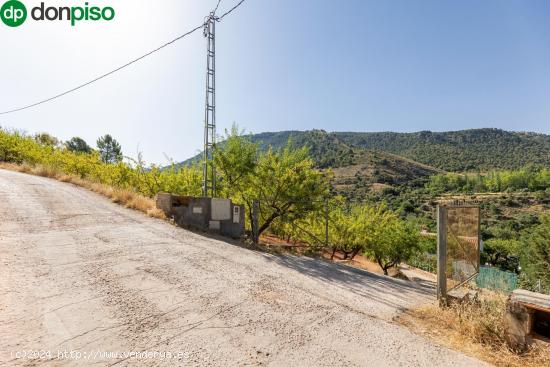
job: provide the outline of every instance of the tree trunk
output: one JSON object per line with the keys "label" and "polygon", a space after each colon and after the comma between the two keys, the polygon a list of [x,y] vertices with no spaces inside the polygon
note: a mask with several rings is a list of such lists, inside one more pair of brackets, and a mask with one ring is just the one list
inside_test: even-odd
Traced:
{"label": "tree trunk", "polygon": [[270,225],[276,218],[280,216],[279,213],[273,213],[258,230],[258,236],[260,236]]}
{"label": "tree trunk", "polygon": [[333,260],[336,252],[337,250],[336,246],[335,248],[334,246],[332,250],[331,260]]}
{"label": "tree trunk", "polygon": [[355,248],[352,253],[351,258],[351,260],[353,260],[357,254],[358,254],[361,249],[360,247],[356,248]]}
{"label": "tree trunk", "polygon": [[388,275],[387,269],[382,262],[381,258],[380,257],[376,257],[377,262],[379,266],[380,266],[384,273],[384,275]]}

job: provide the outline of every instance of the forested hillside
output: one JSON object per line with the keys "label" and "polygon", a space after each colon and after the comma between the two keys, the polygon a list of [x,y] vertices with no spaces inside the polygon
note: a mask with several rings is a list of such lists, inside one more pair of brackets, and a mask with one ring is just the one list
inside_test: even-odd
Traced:
{"label": "forested hillside", "polygon": [[389,132],[371,133],[332,133],[346,143],[353,146],[386,151],[449,171],[459,171],[501,169],[517,169],[529,164],[539,164],[550,167],[550,136],[541,134],[512,132],[496,129],[476,129],[451,132],[433,132],[425,131],[413,133],[393,133]]}
{"label": "forested hillside", "polygon": [[[364,150],[376,150],[394,154],[446,171],[485,171],[493,169],[519,169],[529,164],[542,165],[550,168],[550,136],[544,134],[513,132],[496,129],[476,129],[450,132],[434,132],[426,131],[411,133],[380,132],[372,133],[350,132],[338,132],[328,133],[322,130],[272,132],[250,135],[251,140],[260,144],[261,150],[270,147],[277,149],[283,147],[289,138],[293,141],[296,147],[306,146],[310,148],[310,154],[319,168],[340,167],[358,163],[355,158]],[[182,163],[197,162],[197,156]]]}

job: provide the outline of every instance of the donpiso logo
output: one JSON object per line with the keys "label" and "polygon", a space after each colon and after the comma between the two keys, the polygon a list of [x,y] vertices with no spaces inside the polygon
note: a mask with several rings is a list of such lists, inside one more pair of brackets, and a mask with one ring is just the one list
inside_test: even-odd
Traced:
{"label": "donpiso logo", "polygon": [[[109,6],[103,7],[91,6],[86,1],[83,6],[67,6],[55,7],[51,6],[47,7],[43,1],[40,5],[31,9],[30,14],[33,21],[69,21],[72,26],[81,21],[111,21],[115,16],[115,9]],[[1,8],[0,12],[0,17],[5,24],[11,27],[17,27],[23,24],[27,18],[27,10],[24,4],[18,0],[8,0]]]}
{"label": "donpiso logo", "polygon": [[0,9],[0,17],[4,24],[10,27],[17,27],[23,24],[27,17],[27,12],[26,8],[24,4],[17,0],[8,0]]}

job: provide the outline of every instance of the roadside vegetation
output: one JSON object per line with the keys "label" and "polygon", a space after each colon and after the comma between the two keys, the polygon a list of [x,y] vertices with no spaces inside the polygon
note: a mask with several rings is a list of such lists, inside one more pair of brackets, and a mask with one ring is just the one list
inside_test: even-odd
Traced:
{"label": "roadside vegetation", "polygon": [[474,193],[495,192],[509,192],[528,191],[543,192],[550,196],[550,168],[530,165],[518,170],[489,171],[488,173],[468,174],[459,174],[453,173],[431,176],[427,188],[433,192],[439,193],[452,192]]}
{"label": "roadside vegetation", "polygon": [[[342,251],[352,257],[360,253],[374,260],[385,273],[399,262],[407,260],[418,251],[417,240],[418,228],[412,223],[405,221],[384,205],[372,205],[361,203],[351,205],[339,197],[335,198],[330,184],[331,172],[316,168],[307,148],[296,149],[291,140],[281,149],[260,150],[258,145],[245,137],[235,127],[227,133],[225,145],[215,151],[214,159],[218,173],[218,192],[221,197],[228,197],[245,205],[250,217],[254,200],[259,200],[259,232],[285,236],[291,228],[297,240],[317,248],[324,243],[315,240],[323,237],[326,205],[330,199],[330,235],[329,242],[334,251]],[[93,190],[109,197],[114,201],[155,216],[162,216],[155,210],[153,198],[159,192],[169,192],[181,195],[200,196],[202,171],[198,165],[161,167],[156,165],[145,165],[140,153],[137,159],[123,158],[121,147],[117,141],[108,134],[97,140],[97,149],[92,149],[83,139],[75,137],[64,143],[46,133],[30,136],[17,131],[0,130],[0,160],[5,167],[73,183]],[[311,231],[298,232],[297,227],[308,227]]]}
{"label": "roadside vegetation", "polygon": [[520,354],[510,350],[506,342],[503,319],[505,311],[506,295],[487,291],[482,291],[479,298],[459,303],[454,303],[444,309],[435,304],[426,305],[417,309],[408,311],[398,317],[397,321],[416,333],[427,336],[437,342],[498,366],[507,367],[541,367],[550,365],[550,348],[546,346],[539,346],[535,345]]}
{"label": "roadside vegetation", "polygon": [[[335,141],[321,132],[312,133],[315,145],[290,139],[278,148],[263,146],[233,127],[213,153],[218,176],[218,195],[245,204],[249,220],[255,200],[259,202],[259,232],[316,251],[331,250],[333,259],[337,251],[347,261],[361,255],[377,264],[384,274],[404,261],[432,273],[435,269],[435,237],[424,234],[435,231],[435,206],[438,200],[478,200],[483,211],[482,234],[485,246],[481,261],[501,270],[518,273],[521,287],[550,294],[550,215],[548,211],[550,188],[550,169],[543,167],[530,166],[520,169],[474,174],[448,173],[380,152],[365,153]],[[124,157],[119,143],[110,135],[99,137],[94,148],[78,136],[64,143],[46,133],[32,136],[16,131],[0,129],[0,167],[52,178],[84,187],[108,197],[115,202],[162,219],[165,215],[155,208],[154,196],[159,192],[196,196],[201,196],[202,170],[197,161],[188,165],[172,164],[166,167],[146,164],[140,153],[136,159]],[[434,306],[412,311],[401,321],[416,331],[434,330],[434,337],[468,353],[502,366],[535,366],[548,361],[548,349],[534,350],[520,357],[506,349],[502,330],[503,297],[492,295],[482,300],[441,310]],[[351,164],[358,166],[353,184],[335,185],[335,173],[330,167]],[[368,159],[369,171],[361,171],[360,161]],[[367,172],[371,179],[360,176],[361,172]],[[374,184],[383,185],[381,189],[373,190]],[[400,167],[405,169],[390,177]]]}
{"label": "roadside vegetation", "polygon": [[[323,165],[335,161],[338,155],[351,159],[356,156],[348,146],[336,143],[326,133],[316,132],[309,134],[313,142],[299,149],[292,139],[279,149],[263,147],[234,126],[215,151],[214,160],[218,174],[218,195],[245,204],[250,219],[254,200],[259,202],[259,234],[268,234],[315,249],[330,248],[333,256],[338,250],[346,260],[361,254],[376,262],[384,273],[401,262],[409,262],[425,270],[434,271],[435,240],[418,234],[422,230],[435,231],[434,211],[437,198],[448,193],[458,194],[497,190],[505,191],[502,196],[489,196],[491,200],[480,200],[483,213],[482,232],[485,243],[481,261],[503,270],[519,273],[522,288],[550,293],[550,250],[549,215],[521,210],[504,212],[505,209],[534,204],[521,196],[527,189],[534,193],[533,198],[543,208],[549,203],[550,169],[531,166],[519,170],[495,171],[484,174],[468,175],[449,173],[432,175],[421,187],[417,181],[411,186],[399,184],[385,190],[354,198],[340,192],[332,185],[334,174],[332,170],[319,168],[314,157],[327,152]],[[120,144],[110,134],[97,139],[95,150],[79,136],[62,142],[46,133],[30,136],[17,131],[0,130],[0,162],[19,165],[23,170],[75,183],[104,193],[116,201],[151,214],[155,213],[153,199],[158,192],[169,192],[180,195],[201,196],[202,170],[198,164],[161,166],[146,165],[140,153],[136,159],[124,158]],[[389,157],[375,154],[370,161],[374,165],[378,156],[382,165]]]}

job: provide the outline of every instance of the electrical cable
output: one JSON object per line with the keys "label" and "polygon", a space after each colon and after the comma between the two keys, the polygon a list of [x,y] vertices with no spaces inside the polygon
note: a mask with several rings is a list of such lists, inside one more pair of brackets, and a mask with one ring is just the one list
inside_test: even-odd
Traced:
{"label": "electrical cable", "polygon": [[217,4],[212,13],[214,13],[214,15],[217,11],[220,4],[222,0],[218,0]]}
{"label": "electrical cable", "polygon": [[219,17],[218,21],[221,21],[224,17],[228,15],[240,6],[246,0],[242,0],[238,3],[232,8],[228,11],[223,14],[223,15]]}
{"label": "electrical cable", "polygon": [[[4,115],[21,111],[32,108],[59,98],[83,88],[109,76],[133,64],[138,62],[147,57],[165,48],[204,27],[204,22],[202,24],[154,49],[138,57],[119,67],[97,77],[76,87],[51,97],[32,104],[6,111],[0,112],[0,115]],[[219,21],[236,9],[245,1],[241,0],[240,2],[216,20]],[[222,1],[219,0],[214,11],[215,12]]]}
{"label": "electrical cable", "polygon": [[181,39],[189,35],[202,28],[204,24],[200,24],[202,25],[196,27],[189,31],[158,47],[139,57],[119,67],[91,80],[80,85],[76,87],[54,96],[29,105],[11,110],[0,112],[0,116],[1,115],[12,113],[28,109],[51,101],[76,91],[113,74],[135,63],[157,52]]}

